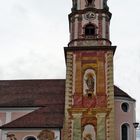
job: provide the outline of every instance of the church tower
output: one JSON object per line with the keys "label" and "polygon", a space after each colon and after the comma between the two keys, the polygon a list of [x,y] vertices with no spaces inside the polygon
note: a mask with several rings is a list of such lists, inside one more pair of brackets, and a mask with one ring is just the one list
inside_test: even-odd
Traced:
{"label": "church tower", "polygon": [[65,108],[64,131],[63,131],[64,135],[63,139],[66,140],[114,140],[114,94],[113,71],[113,55],[115,51],[116,47],[111,45],[109,28],[110,26],[111,13],[109,12],[109,8],[107,5],[107,0],[72,0],[73,6],[69,15],[69,21],[70,39],[69,45],[65,48],[66,68],[67,66],[66,75],[65,103]]}

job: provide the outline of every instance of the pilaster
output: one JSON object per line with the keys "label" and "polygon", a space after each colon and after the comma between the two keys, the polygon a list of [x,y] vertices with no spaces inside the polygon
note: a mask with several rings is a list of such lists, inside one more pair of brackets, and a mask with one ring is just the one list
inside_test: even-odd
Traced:
{"label": "pilaster", "polygon": [[114,125],[114,89],[113,74],[113,52],[107,52],[106,59],[106,75],[107,87],[106,91],[107,89],[107,107],[112,109],[111,110],[111,111],[108,117],[107,118],[107,124],[106,122],[107,128],[107,140],[114,140],[115,138],[114,130],[115,132],[114,128],[115,130]]}
{"label": "pilaster", "polygon": [[96,118],[97,116],[97,139],[95,140],[106,140],[106,113],[97,113]]}
{"label": "pilaster", "polygon": [[72,105],[72,91],[73,77],[72,79],[73,75],[73,56],[72,52],[68,52],[66,55],[66,63],[67,67],[66,74],[66,80],[65,95],[65,111],[64,126],[63,132],[64,134],[64,140],[71,140],[71,139],[72,123],[71,118],[69,114],[68,109],[70,109]]}
{"label": "pilaster", "polygon": [[82,113],[78,113],[76,114],[72,114],[73,118],[73,140],[81,140],[82,133],[81,132],[81,121]]}

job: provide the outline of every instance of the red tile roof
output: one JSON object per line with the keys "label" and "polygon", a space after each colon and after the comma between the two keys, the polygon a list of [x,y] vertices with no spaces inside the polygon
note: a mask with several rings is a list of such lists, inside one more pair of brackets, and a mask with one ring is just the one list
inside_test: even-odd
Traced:
{"label": "red tile roof", "polygon": [[36,107],[45,106],[49,104],[64,104],[65,80],[8,80],[5,81],[0,81],[0,107]]}
{"label": "red tile roof", "polygon": [[10,129],[19,128],[62,128],[63,126],[64,110],[64,106],[62,105],[50,105],[46,107],[42,107],[37,110],[34,111],[24,116],[23,116],[20,118],[2,126],[1,128],[3,129],[6,128],[12,128]]}
{"label": "red tile roof", "polygon": [[[60,79],[58,80],[18,80],[0,81],[0,107],[20,107],[18,108],[27,107],[40,107],[39,109],[32,112],[20,118],[2,126],[1,127],[2,129],[7,128],[55,128],[59,128],[63,127],[64,110],[65,96],[65,80]],[[136,101],[132,98],[126,93],[116,86],[114,86],[114,89],[115,97],[124,97],[130,99],[128,100]]]}

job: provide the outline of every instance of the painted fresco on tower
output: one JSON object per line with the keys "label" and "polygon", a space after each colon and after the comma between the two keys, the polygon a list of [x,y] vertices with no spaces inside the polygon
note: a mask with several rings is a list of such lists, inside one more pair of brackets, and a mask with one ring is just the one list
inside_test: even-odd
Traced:
{"label": "painted fresco on tower", "polygon": [[87,69],[85,72],[83,82],[83,94],[89,97],[93,97],[96,93],[96,78],[95,71],[92,69]]}

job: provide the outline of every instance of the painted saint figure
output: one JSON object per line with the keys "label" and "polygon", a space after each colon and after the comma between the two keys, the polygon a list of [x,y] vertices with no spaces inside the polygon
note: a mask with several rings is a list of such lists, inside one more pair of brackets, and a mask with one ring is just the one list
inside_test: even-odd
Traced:
{"label": "painted saint figure", "polygon": [[90,73],[88,73],[87,76],[86,83],[87,85],[89,90],[94,91],[94,78],[92,74]]}
{"label": "painted saint figure", "polygon": [[95,85],[94,77],[92,73],[87,73],[86,77],[87,77],[85,81],[88,89],[86,89],[87,95],[92,95],[94,92],[94,83]]}
{"label": "painted saint figure", "polygon": [[86,69],[83,76],[83,95],[90,97],[92,97],[96,95],[96,73],[94,69],[88,68],[90,69]]}

